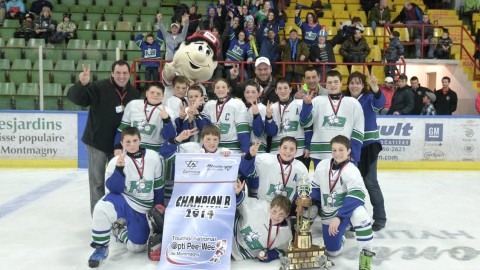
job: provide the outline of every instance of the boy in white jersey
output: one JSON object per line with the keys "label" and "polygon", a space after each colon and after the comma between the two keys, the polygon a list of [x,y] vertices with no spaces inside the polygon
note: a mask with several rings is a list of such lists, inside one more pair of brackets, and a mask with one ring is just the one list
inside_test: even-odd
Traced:
{"label": "boy in white jersey", "polygon": [[332,70],[326,73],[326,83],[328,92],[328,96],[318,96],[313,99],[313,93],[310,93],[304,97],[303,104],[300,115],[300,122],[306,127],[311,127],[313,130],[310,146],[310,155],[315,167],[321,159],[329,159],[331,150],[329,142],[335,136],[341,134],[351,139],[352,156],[351,156],[353,164],[357,164],[359,160],[364,136],[364,119],[363,110],[359,102],[354,97],[345,97],[341,91],[341,75],[337,70]]}
{"label": "boy in white jersey", "polygon": [[127,127],[122,130],[121,137],[121,143],[124,149],[123,153],[115,157],[109,162],[106,172],[106,186],[109,191],[96,205],[93,212],[92,231],[92,241],[91,245],[95,250],[88,260],[89,268],[96,268],[105,261],[109,252],[110,233],[112,230],[116,240],[125,243],[128,250],[134,252],[142,252],[146,246],[150,231],[146,213],[153,207],[163,205],[164,201],[163,190],[164,183],[162,177],[163,170],[161,161],[157,152],[140,147],[141,138],[138,129],[134,127]]}
{"label": "boy in white jersey", "polygon": [[164,86],[158,83],[154,83],[148,86],[145,100],[133,100],[127,104],[120,126],[118,128],[118,132],[116,137],[115,154],[116,156],[120,154],[122,148],[119,143],[120,137],[120,132],[126,127],[137,127],[142,136],[142,147],[156,151],[157,151],[164,142],[165,141],[176,136],[176,133],[172,118],[173,115],[171,111],[162,104],[164,96]]}
{"label": "boy in white jersey", "polygon": [[173,113],[174,120],[176,124],[178,132],[179,126],[178,122],[179,120],[182,121],[186,118],[186,108],[188,107],[188,103],[185,97],[189,86],[189,81],[185,77],[181,76],[176,76],[173,80],[172,84],[173,90],[173,96],[168,97],[164,102],[165,106],[170,109]]}
{"label": "boy in white jersey", "polygon": [[268,108],[263,104],[259,101],[259,97],[260,93],[258,88],[258,84],[253,80],[249,80],[245,86],[244,95],[244,102],[247,107],[247,119],[251,132],[251,143],[259,141],[261,144],[259,148],[259,153],[263,153],[266,151],[267,141],[267,136],[265,130],[265,117],[272,118],[273,111],[270,104]]}
{"label": "boy in white jersey", "polygon": [[[211,123],[207,116],[203,113],[203,109],[205,101],[205,97],[203,95],[203,90],[198,86],[190,86],[187,92],[187,96],[188,106],[186,109],[187,118],[182,121],[180,121],[177,125],[181,128],[177,130],[179,135],[183,130],[187,130],[197,128],[198,132],[201,133],[204,126],[212,124]],[[200,142],[200,137],[196,135],[189,139],[194,142]]]}
{"label": "boy in white jersey", "polygon": [[269,201],[275,196],[280,194],[285,196],[294,201],[296,194],[296,184],[303,176],[307,176],[308,171],[303,163],[295,159],[297,148],[297,142],[295,138],[287,136],[281,139],[278,154],[265,153],[256,155],[259,144],[254,144],[247,155],[243,157],[240,166],[240,174],[242,179],[247,179],[247,183],[249,196]]}
{"label": "boy in white jersey", "polygon": [[[305,150],[305,141],[306,133],[310,131],[304,129],[300,122],[300,114],[302,107],[302,100],[294,99],[291,95],[292,89],[290,86],[288,81],[282,78],[277,81],[275,93],[279,96],[279,101],[271,104],[271,109],[274,111],[272,117],[266,117],[265,126],[267,135],[272,137],[272,143],[270,153],[277,154],[281,139],[286,136],[290,136],[297,139],[297,150],[295,157],[299,157],[303,155]],[[266,107],[270,107],[269,102]]]}
{"label": "boy in white jersey", "polygon": [[234,241],[232,247],[232,255],[235,260],[253,259],[258,258],[260,262],[269,262],[279,258],[280,254],[284,254],[288,247],[288,243],[292,238],[292,234],[289,223],[287,219],[291,209],[291,203],[289,199],[282,195],[275,196],[271,202],[259,199],[245,197],[243,190],[243,184],[237,184],[236,190],[237,196],[237,206],[238,214],[235,218],[234,229]]}
{"label": "boy in white jersey", "polygon": [[315,169],[311,197],[318,203],[321,210],[320,214],[322,221],[322,229],[323,237],[327,252],[331,256],[336,256],[341,254],[344,243],[344,235],[346,228],[350,225],[355,229],[356,239],[361,251],[360,254],[360,269],[371,270],[371,259],[375,255],[372,251],[373,232],[372,231],[372,221],[365,207],[366,189],[362,178],[360,172],[354,164],[350,162],[350,155],[351,151],[349,139],[342,135],[337,135],[331,141],[331,151],[333,158],[329,159],[323,159]]}

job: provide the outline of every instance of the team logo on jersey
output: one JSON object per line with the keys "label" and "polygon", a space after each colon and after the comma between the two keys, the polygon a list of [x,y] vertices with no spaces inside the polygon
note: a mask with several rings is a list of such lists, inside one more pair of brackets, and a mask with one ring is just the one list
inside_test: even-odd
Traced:
{"label": "team logo on jersey", "polygon": [[148,48],[148,49],[144,51],[145,55],[145,58],[155,58],[157,53],[157,50],[152,48]]}
{"label": "team logo on jersey", "polygon": [[338,193],[334,191],[334,192],[327,194],[323,194],[323,204],[324,206],[333,207],[339,207],[343,205],[345,194],[341,193]]}
{"label": "team logo on jersey", "polygon": [[284,186],[282,182],[278,182],[277,184],[270,184],[269,189],[267,192],[267,196],[271,197],[272,198],[278,195],[282,195],[288,198],[290,198],[294,190],[293,188],[286,186]]}
{"label": "team logo on jersey", "polygon": [[280,131],[283,132],[291,132],[298,131],[299,123],[299,121],[293,121],[287,118],[285,118],[280,124]]}
{"label": "team logo on jersey", "polygon": [[132,193],[149,193],[152,191],[153,185],[153,181],[149,181],[144,179],[140,179],[140,180],[130,182],[130,187],[129,192]]}
{"label": "team logo on jersey", "polygon": [[335,129],[339,128],[343,129],[345,125],[346,121],[346,118],[344,117],[332,115],[333,116],[324,116],[323,120],[322,127]]}
{"label": "team logo on jersey", "polygon": [[243,239],[249,248],[249,249],[254,250],[261,249],[263,248],[260,242],[259,241],[260,236],[261,236],[258,232],[254,232],[251,228],[252,227],[248,226],[240,231]]}
{"label": "team logo on jersey", "polygon": [[155,128],[155,125],[149,124],[146,120],[143,120],[139,121],[134,121],[133,126],[137,127],[137,130],[138,128],[140,134],[146,135],[150,135],[154,132]]}

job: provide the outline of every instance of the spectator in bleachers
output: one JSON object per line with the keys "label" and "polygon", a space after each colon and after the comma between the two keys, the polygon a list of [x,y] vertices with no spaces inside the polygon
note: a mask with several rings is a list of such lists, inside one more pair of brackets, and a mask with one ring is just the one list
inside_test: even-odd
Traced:
{"label": "spectator in bleachers", "polygon": [[28,11],[35,13],[35,14],[40,16],[42,11],[44,7],[48,7],[51,10],[53,10],[53,5],[50,1],[46,0],[37,0],[33,1],[30,7],[30,10]]}
{"label": "spectator in bleachers", "polygon": [[[328,95],[328,90],[322,87],[320,83],[320,78],[321,74],[319,74],[317,70],[313,67],[309,67],[305,70],[304,77],[304,83],[302,86],[302,93],[301,98],[303,99],[305,96],[310,94],[313,98],[317,96],[324,96]],[[297,95],[298,98],[301,95]]]}
{"label": "spectator in bleachers", "polygon": [[273,63],[280,61],[280,53],[277,48],[277,47],[279,43],[277,34],[275,33],[273,29],[269,29],[271,30],[268,30],[268,34],[267,38],[263,39],[263,42],[261,43],[259,55],[261,57],[265,57],[269,59],[272,64],[272,70],[273,74],[277,74],[278,70],[278,65]]}
{"label": "spectator in bleachers", "polygon": [[172,23],[170,26],[170,32],[167,31],[162,21],[162,14],[157,14],[158,28],[161,32],[164,39],[166,51],[165,56],[165,60],[172,60],[177,48],[186,38],[187,33],[189,25],[189,15],[185,13],[182,17],[183,25],[182,33],[179,33],[180,27],[179,23]]}
{"label": "spectator in bleachers", "polygon": [[[433,58],[434,47],[435,47],[433,36],[433,32],[434,28],[432,23],[429,21],[429,17],[426,13],[422,16],[422,20],[419,24],[425,25],[423,27],[419,26],[414,29],[415,54],[417,59],[421,58],[421,46],[428,45],[429,49],[428,50],[428,58]],[[426,43],[428,44],[421,44],[421,42]]]}
{"label": "spectator in bleachers", "polygon": [[63,21],[58,24],[56,31],[53,35],[51,39],[52,44],[53,43],[62,43],[65,41],[67,44],[70,39],[72,39],[76,37],[76,29],[77,27],[75,23],[71,21],[71,13],[64,13],[63,16]]}
{"label": "spectator in bleachers", "polygon": [[425,93],[429,92],[433,93],[434,92],[427,88],[420,85],[418,77],[414,76],[410,78],[410,85],[412,90],[414,94],[414,109],[413,109],[411,114],[414,115],[420,115],[422,111],[423,105],[424,107],[423,97]]}
{"label": "spectator in bleachers", "polygon": [[218,8],[213,5],[211,5],[207,7],[206,19],[201,23],[200,28],[203,30],[212,30],[214,26],[215,27],[220,30],[220,33],[223,33],[224,28],[223,27],[222,21],[218,14],[218,10],[222,11],[221,10],[221,8]]}
{"label": "spectator in bleachers", "polygon": [[392,100],[391,105],[387,114],[392,115],[410,115],[414,107],[414,94],[410,87],[407,83],[409,78],[404,74],[400,74],[399,78],[397,83],[398,87],[395,91]]}
{"label": "spectator in bleachers", "polygon": [[262,22],[266,19],[267,19],[268,13],[270,12],[271,8],[271,2],[266,0],[264,1],[262,6],[260,9],[260,2],[261,1],[257,0],[254,5],[251,9],[250,13],[253,15],[256,21],[256,25],[260,26]]}
{"label": "spectator in bleachers", "polygon": [[[282,41],[278,48],[281,53],[281,62],[307,62],[310,52],[308,47],[305,42],[304,42],[298,38],[298,33],[296,29],[292,29],[289,34],[290,38]],[[285,68],[286,76],[286,80],[291,83],[293,79],[293,81],[297,83],[301,83],[301,79],[305,72],[307,65],[301,64],[288,64]]]}
{"label": "spectator in bleachers", "polygon": [[86,146],[88,157],[88,166],[90,189],[90,205],[92,214],[95,204],[105,195],[105,173],[106,165],[113,156],[121,154],[121,149],[114,151],[114,141],[117,129],[121,122],[125,107],[129,102],[140,97],[139,91],[130,84],[130,67],[128,63],[122,60],[112,63],[112,72],[111,77],[106,79],[95,82],[90,82],[90,77],[91,67],[82,66],[83,70],[79,76],[79,81],[68,90],[67,97],[76,105],[85,107],[90,106],[87,123],[85,129],[82,139]]}
{"label": "spectator in bleachers", "polygon": [[456,111],[457,105],[458,100],[457,95],[454,91],[449,88],[449,85],[451,81],[449,77],[446,76],[442,78],[442,88],[435,91],[436,99],[434,104],[438,115],[452,115],[452,113]]}
{"label": "spectator in bleachers", "polygon": [[6,13],[6,1],[4,0],[0,0],[0,26],[2,26],[3,25]]}
{"label": "spectator in bleachers", "polygon": [[423,100],[424,107],[422,108],[421,115],[435,115],[437,114],[435,108],[433,104],[435,102],[436,98],[435,94],[432,92],[426,92],[423,96],[422,102]]}
{"label": "spectator in bleachers", "polygon": [[[416,24],[421,22],[422,21],[423,11],[419,6],[414,3],[409,2],[411,1],[407,1],[404,3],[404,7],[394,20],[393,18],[392,24],[395,24],[399,22],[405,24]],[[411,27],[407,26],[409,32],[411,32]]]}
{"label": "spectator in bleachers", "polygon": [[445,29],[443,31],[442,37],[438,38],[438,44],[437,42],[436,48],[434,52],[434,57],[438,59],[449,59],[450,57],[451,47],[453,46],[453,42],[449,36],[449,32]]}
{"label": "spectator in bleachers", "polygon": [[394,81],[392,77],[386,77],[384,83],[380,88],[385,97],[386,101],[384,106],[379,112],[380,115],[385,115],[389,112],[388,111],[391,106],[392,100],[395,90]]}
{"label": "spectator in bleachers", "polygon": [[245,30],[246,38],[250,40],[250,36],[254,35],[256,34],[256,30],[254,18],[252,15],[246,15],[244,19],[244,29],[242,30]]}
{"label": "spectator in bleachers", "polygon": [[262,22],[259,27],[257,32],[256,39],[258,43],[258,44],[262,44],[264,39],[268,38],[268,34],[269,30],[273,30],[274,31],[276,35],[277,41],[279,41],[278,35],[280,28],[286,27],[285,26],[285,17],[283,16],[276,17],[274,12],[269,10],[267,19]]}
{"label": "spectator in bleachers", "polygon": [[35,14],[28,12],[25,16],[25,18],[21,25],[18,27],[14,33],[14,37],[17,38],[23,38],[27,41],[34,36],[35,36],[35,21],[34,23]]}
{"label": "spectator in bleachers", "polygon": [[189,14],[189,9],[188,5],[181,3],[180,3],[173,7],[174,11],[174,13],[172,17],[171,18],[171,23],[176,23],[181,24],[182,22],[182,16],[187,13]]}
{"label": "spectator in bleachers", "polygon": [[305,23],[301,21],[300,16],[301,10],[297,9],[296,11],[295,22],[300,28],[302,32],[302,38],[305,43],[308,47],[310,47],[316,43],[317,43],[317,39],[319,31],[321,30],[321,26],[318,22],[318,18],[315,14],[311,12],[307,13],[306,19]]}
{"label": "spectator in bleachers", "polygon": [[[398,31],[393,31],[390,37],[390,42],[385,52],[385,59],[387,63],[396,63],[400,58],[400,57],[404,55],[404,48],[402,44],[399,40],[400,34]],[[396,69],[396,65],[385,65],[385,76],[388,77],[393,77],[397,74],[395,74]]]}
{"label": "spectator in bleachers", "polygon": [[[154,34],[148,33],[138,34],[135,40],[137,46],[141,49],[142,53],[142,60],[162,60],[161,49],[164,42],[162,32],[158,28],[156,40],[153,35]],[[148,81],[159,82],[159,62],[152,61],[154,62],[142,62],[142,65],[145,69],[145,80]],[[161,18],[160,14],[157,14],[157,22],[161,24]],[[145,41],[142,40],[145,36]]]}
{"label": "spectator in bleachers", "polygon": [[380,0],[379,4],[375,5],[370,11],[368,14],[367,24],[371,26],[374,33],[377,26],[382,26],[382,28],[385,24],[389,24],[391,19],[391,12],[388,6],[387,1],[388,0]]}
{"label": "spectator in bleachers", "polygon": [[[327,63],[325,62],[335,63],[335,57],[331,43],[327,39],[328,34],[326,30],[322,29],[319,33],[317,38],[318,42],[310,47],[310,54],[309,58],[311,62],[320,63]],[[314,66],[317,71],[319,75],[320,80],[327,72],[336,67],[336,65],[316,65]]]}
{"label": "spectator in bleachers", "polygon": [[24,15],[25,17],[26,11],[25,6],[22,0],[12,0],[7,2],[5,6],[6,12],[6,19],[18,19],[21,23],[24,19]]}
{"label": "spectator in bleachers", "polygon": [[201,22],[201,20],[202,14],[198,14],[197,11],[198,7],[195,3],[191,5],[189,9],[189,25],[188,29],[187,36],[189,36],[196,32]]}
{"label": "spectator in bleachers", "polygon": [[46,7],[44,7],[41,12],[41,16],[36,20],[35,25],[35,29],[36,37],[39,38],[44,38],[46,42],[50,42],[50,37],[55,33],[57,22],[51,16],[51,12],[50,8]]}
{"label": "spectator in bleachers", "polygon": [[342,45],[340,49],[340,53],[343,57],[343,61],[349,63],[364,63],[366,58],[370,52],[369,46],[366,40],[362,35],[363,31],[357,28],[354,32],[354,35],[345,41]]}
{"label": "spectator in bleachers", "polygon": [[[225,60],[229,61],[238,62],[242,62],[246,60],[248,64],[254,61],[255,56],[249,42],[246,39],[246,35],[243,29],[239,32],[236,38],[232,28],[229,29],[230,42],[230,46],[225,55]],[[239,64],[225,63],[225,76],[230,75],[230,70],[233,66]],[[244,80],[248,80],[249,76],[248,77],[248,72],[244,68]]]}
{"label": "spectator in bleachers", "polygon": [[365,29],[363,25],[360,17],[353,17],[350,21],[340,22],[338,27],[339,29],[336,36],[332,38],[331,43],[334,48],[337,44],[342,44],[346,40],[353,36],[354,32],[357,29],[361,29],[359,30],[364,31]]}
{"label": "spectator in bleachers", "polygon": [[361,7],[362,11],[363,9],[368,17],[369,13],[372,9],[379,1],[380,0],[360,0]]}

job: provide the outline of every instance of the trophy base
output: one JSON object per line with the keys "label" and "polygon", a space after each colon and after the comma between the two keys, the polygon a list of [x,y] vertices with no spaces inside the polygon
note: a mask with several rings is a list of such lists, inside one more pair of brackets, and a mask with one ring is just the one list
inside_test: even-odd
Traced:
{"label": "trophy base", "polygon": [[335,264],[329,260],[325,253],[325,248],[315,245],[311,245],[311,247],[309,248],[302,249],[294,247],[287,250],[287,254],[281,260],[281,266],[280,270],[303,269],[314,269],[312,268],[321,269],[328,269]]}

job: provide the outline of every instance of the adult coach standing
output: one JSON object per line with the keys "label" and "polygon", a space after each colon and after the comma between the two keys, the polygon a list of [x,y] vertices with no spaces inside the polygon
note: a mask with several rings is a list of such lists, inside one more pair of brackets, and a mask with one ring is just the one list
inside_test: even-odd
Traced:
{"label": "adult coach standing", "polygon": [[83,70],[79,75],[79,82],[75,83],[69,90],[67,96],[71,101],[77,105],[85,107],[90,106],[88,118],[82,140],[86,146],[88,157],[88,164],[91,212],[93,213],[93,209],[95,205],[105,194],[105,173],[106,165],[110,159],[114,156],[114,139],[122,118],[125,106],[132,100],[140,97],[139,91],[130,85],[130,67],[128,63],[122,60],[112,63],[112,75],[110,78],[90,83],[90,66],[86,67],[82,65]]}

